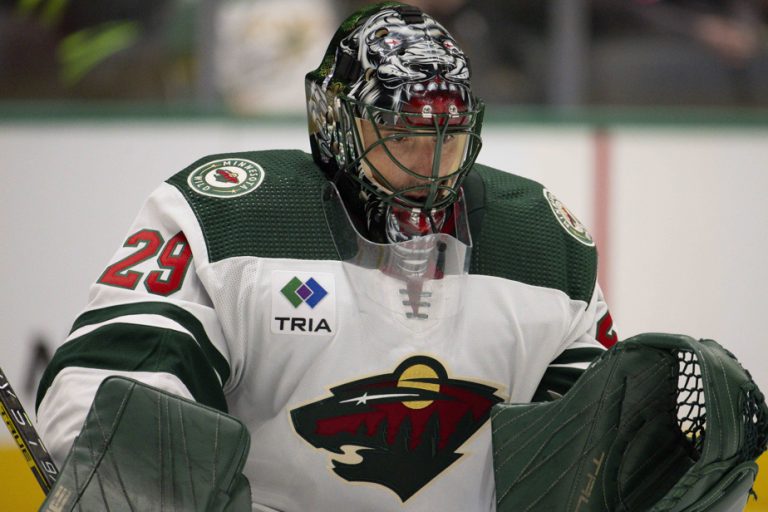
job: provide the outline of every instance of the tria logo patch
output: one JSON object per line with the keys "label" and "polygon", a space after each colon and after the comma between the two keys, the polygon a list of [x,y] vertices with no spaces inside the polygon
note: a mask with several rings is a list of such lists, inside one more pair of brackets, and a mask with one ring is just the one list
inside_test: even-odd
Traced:
{"label": "tria logo patch", "polygon": [[187,181],[189,186],[197,193],[211,197],[228,198],[243,196],[259,187],[263,181],[265,173],[262,167],[253,161],[240,158],[228,158],[211,161],[199,167],[190,173]]}
{"label": "tria logo patch", "polygon": [[326,335],[335,333],[336,314],[335,303],[335,283],[333,274],[281,271],[272,271],[272,314],[271,329],[273,333],[284,334],[307,334]]}
{"label": "tria logo patch", "polygon": [[488,420],[492,406],[503,400],[495,394],[498,388],[473,382],[450,378],[442,364],[434,359],[424,356],[414,356],[404,361],[391,373],[360,379],[331,389],[332,396],[291,410],[291,418],[296,432],[315,448],[327,450],[333,460],[332,471],[347,481],[375,483],[389,488],[405,502],[462,456],[457,450]]}
{"label": "tria logo patch", "polygon": [[310,278],[307,282],[303,282],[295,276],[281,289],[281,293],[297,308],[304,302],[309,306],[314,309],[321,300],[327,296],[327,292],[314,278]]}

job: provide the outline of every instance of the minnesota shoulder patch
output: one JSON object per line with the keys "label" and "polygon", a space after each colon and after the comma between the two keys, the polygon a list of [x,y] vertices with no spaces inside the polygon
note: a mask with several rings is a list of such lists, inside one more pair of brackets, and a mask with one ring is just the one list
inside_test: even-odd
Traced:
{"label": "minnesota shoulder patch", "polygon": [[595,242],[585,227],[568,208],[547,189],[543,189],[543,193],[554,215],[562,227],[574,238],[581,243],[587,246],[594,246]]}
{"label": "minnesota shoulder patch", "polygon": [[187,182],[191,189],[202,195],[221,198],[230,198],[242,196],[253,191],[261,185],[265,175],[263,168],[258,164],[250,160],[239,158],[226,158],[208,162],[192,171],[188,177]]}

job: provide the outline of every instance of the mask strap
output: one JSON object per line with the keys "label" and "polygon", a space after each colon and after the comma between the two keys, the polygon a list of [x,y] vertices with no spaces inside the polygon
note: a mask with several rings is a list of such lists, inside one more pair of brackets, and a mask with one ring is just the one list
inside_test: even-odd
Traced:
{"label": "mask strap", "polygon": [[423,11],[417,7],[408,5],[403,5],[395,8],[395,11],[399,13],[407,25],[419,24],[424,22],[423,15]]}

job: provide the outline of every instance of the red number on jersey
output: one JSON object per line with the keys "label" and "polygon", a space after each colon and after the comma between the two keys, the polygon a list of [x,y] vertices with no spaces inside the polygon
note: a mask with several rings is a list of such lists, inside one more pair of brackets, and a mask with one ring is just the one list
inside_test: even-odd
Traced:
{"label": "red number on jersey", "polygon": [[[129,269],[160,253],[157,259],[158,265],[162,270],[154,270],[148,273],[144,283],[146,288],[150,293],[167,296],[178,291],[181,287],[192,257],[191,250],[185,237],[182,232],[178,233],[165,244],[163,239],[159,232],[152,230],[144,229],[128,237],[124,247],[139,247],[139,249],[123,259],[109,266],[98,280],[99,283],[134,290],[144,273]],[[168,272],[167,277],[163,278],[164,271]]]}
{"label": "red number on jersey", "polygon": [[179,290],[181,286],[192,256],[190,247],[183,233],[180,232],[168,241],[158,259],[158,264],[162,268],[170,271],[166,279],[162,279],[163,272],[159,270],[150,272],[145,281],[145,285],[148,291],[155,294],[167,296]]}
{"label": "red number on jersey", "polygon": [[155,255],[163,243],[163,239],[159,232],[145,229],[131,235],[125,242],[124,247],[139,247],[139,249],[123,259],[109,266],[98,280],[99,283],[123,288],[134,289],[143,275],[141,272],[134,271],[129,269],[143,262]]}
{"label": "red number on jersey", "polygon": [[597,334],[596,339],[607,348],[610,348],[618,342],[618,335],[614,329],[613,322],[610,312],[608,312],[597,322]]}

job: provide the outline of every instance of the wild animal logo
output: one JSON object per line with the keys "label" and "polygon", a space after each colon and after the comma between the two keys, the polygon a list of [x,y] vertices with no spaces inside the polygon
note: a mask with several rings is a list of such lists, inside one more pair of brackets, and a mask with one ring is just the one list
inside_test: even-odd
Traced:
{"label": "wild animal logo", "polygon": [[496,394],[497,388],[469,381],[449,378],[446,370],[437,360],[424,356],[414,356],[401,363],[393,373],[360,379],[331,389],[332,396],[292,410],[291,417],[295,429],[302,438],[316,448],[330,451],[334,473],[351,482],[368,482],[385,486],[397,494],[404,503],[463,455],[456,451],[488,420],[492,406],[503,399]]}
{"label": "wild animal logo", "polygon": [[218,169],[215,174],[215,179],[220,182],[231,183],[238,183],[239,181],[236,174],[230,171],[223,169]]}

